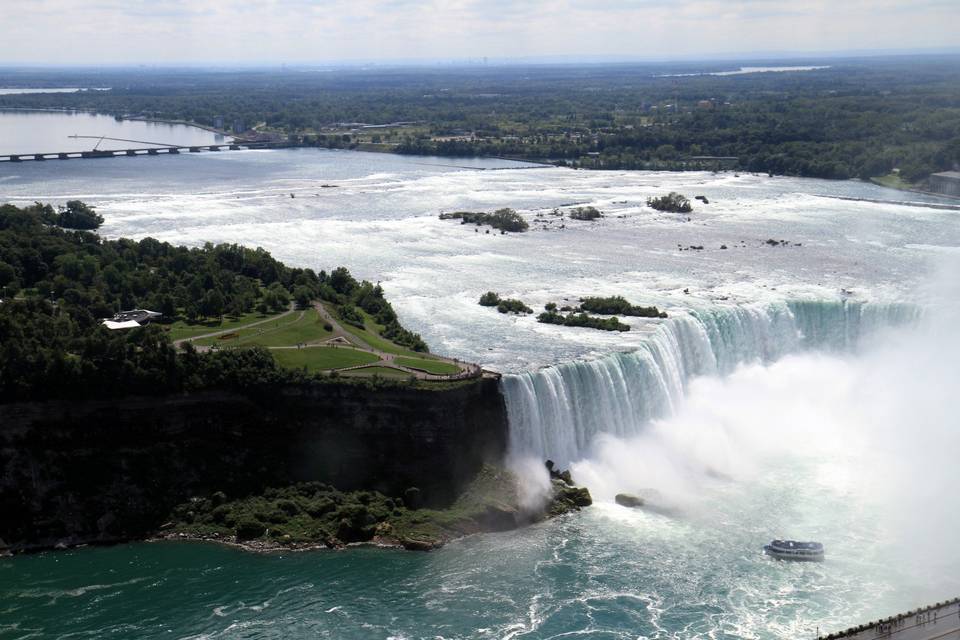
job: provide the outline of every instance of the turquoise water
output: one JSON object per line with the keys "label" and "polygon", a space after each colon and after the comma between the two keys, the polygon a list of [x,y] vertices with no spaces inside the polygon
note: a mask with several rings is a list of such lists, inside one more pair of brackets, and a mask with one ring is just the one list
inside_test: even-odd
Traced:
{"label": "turquoise water", "polygon": [[[581,513],[514,532],[468,537],[436,552],[422,553],[368,548],[261,555],[209,544],[164,542],[67,551],[0,560],[0,638],[598,638],[812,638],[816,629],[836,629],[944,596],[949,583],[930,585],[893,560],[864,515],[862,502],[851,508],[846,491],[835,482],[812,482],[816,469],[771,470],[763,482],[747,492],[742,484],[720,480],[703,488],[703,503],[668,515],[630,510],[603,502]],[[758,546],[789,525],[792,531],[816,535],[827,544],[829,559],[820,565],[773,562],[760,554]]]}
{"label": "turquoise water", "polygon": [[[882,303],[930,301],[931,268],[960,247],[960,219],[951,212],[879,202],[851,202],[824,196],[903,199],[903,194],[864,184],[750,176],[524,169],[505,161],[417,158],[317,150],[282,150],[0,166],[0,201],[85,199],[106,216],[105,236],[155,237],[176,243],[233,242],[263,246],[290,264],[318,269],[346,263],[359,276],[383,283],[404,324],[422,333],[433,349],[531,379],[537,398],[515,393],[511,409],[531,408],[512,428],[554,435],[560,443],[613,431],[622,437],[566,447],[572,469],[600,500],[583,513],[511,533],[470,537],[429,555],[375,549],[264,555],[199,544],[140,544],[0,560],[0,638],[723,638],[808,638],[960,593],[960,551],[956,550],[955,405],[957,342],[942,339],[853,364],[840,357],[788,356],[812,346],[847,347],[873,320],[848,313],[853,308],[897,310]],[[669,322],[636,321],[628,335],[553,327],[479,307],[477,297],[491,288],[537,307],[585,294],[621,295],[668,309]],[[514,206],[533,223],[529,234],[487,235],[437,218],[440,211],[487,209]],[[821,540],[829,556],[821,566],[768,562],[758,549],[775,536]],[[674,189],[710,197],[690,221],[643,208],[646,197]],[[608,215],[594,224],[547,227],[536,219],[546,211],[575,204],[600,206]],[[666,512],[628,511],[611,503],[614,493],[652,487],[671,501]],[[662,371],[663,410],[639,412],[656,398],[648,371]],[[620,381],[628,392],[613,394],[603,376]],[[631,366],[647,352],[658,367]],[[768,238],[785,238],[796,244],[770,248]],[[680,251],[686,245],[708,245],[704,251]]]}

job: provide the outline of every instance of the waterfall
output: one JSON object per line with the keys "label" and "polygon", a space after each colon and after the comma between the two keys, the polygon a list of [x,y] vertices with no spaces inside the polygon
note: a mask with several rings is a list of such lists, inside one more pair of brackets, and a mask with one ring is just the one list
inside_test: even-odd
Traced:
{"label": "waterfall", "polygon": [[836,301],[793,301],[773,304],[690,309],[659,323],[639,348],[595,359],[550,366],[537,371],[504,376],[501,383],[506,400],[510,425],[510,446],[513,453],[553,459],[563,466],[584,456],[595,436],[603,432],[625,437],[637,433],[649,420],[670,414],[685,392],[687,383],[693,376],[730,373],[741,362],[770,362],[792,352],[819,349],[835,351],[855,349],[862,339],[881,329],[915,321],[921,313],[918,307],[905,304],[882,304]]}

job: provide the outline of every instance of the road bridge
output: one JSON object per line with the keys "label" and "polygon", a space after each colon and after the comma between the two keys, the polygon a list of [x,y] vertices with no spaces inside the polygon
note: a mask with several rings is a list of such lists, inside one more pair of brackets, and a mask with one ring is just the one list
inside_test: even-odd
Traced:
{"label": "road bridge", "polygon": [[211,151],[276,148],[282,148],[288,146],[284,143],[258,142],[234,142],[221,144],[186,146],[171,145],[167,146],[136,147],[121,149],[96,149],[84,151],[68,151],[14,154],[0,155],[0,162],[11,162],[61,160],[142,156],[173,155],[184,153],[197,153]]}

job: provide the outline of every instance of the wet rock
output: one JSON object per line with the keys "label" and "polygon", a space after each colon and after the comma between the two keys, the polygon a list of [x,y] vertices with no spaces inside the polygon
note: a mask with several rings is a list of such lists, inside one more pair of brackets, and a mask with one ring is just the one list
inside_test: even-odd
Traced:
{"label": "wet rock", "polygon": [[439,540],[428,539],[405,538],[400,541],[401,545],[407,550],[422,551],[431,551],[443,545]]}
{"label": "wet rock", "polygon": [[584,507],[592,505],[592,497],[587,488],[571,486],[558,479],[553,481],[552,496],[547,506],[546,513],[550,518],[567,513],[577,511]]}
{"label": "wet rock", "polygon": [[619,505],[631,508],[636,508],[644,506],[644,499],[638,496],[631,494],[622,493],[615,496],[615,502]]}

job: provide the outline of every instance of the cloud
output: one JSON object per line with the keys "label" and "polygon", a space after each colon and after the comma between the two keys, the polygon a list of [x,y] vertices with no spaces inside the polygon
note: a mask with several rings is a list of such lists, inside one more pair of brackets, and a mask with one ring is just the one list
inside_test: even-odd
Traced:
{"label": "cloud", "polygon": [[752,51],[872,49],[948,47],[956,46],[955,26],[960,20],[960,4],[954,0],[809,0],[803,3],[779,0],[446,0],[183,0],[0,0],[4,23],[18,28],[5,30],[4,63],[54,63],[305,62],[413,58],[453,60],[469,57],[568,56],[672,57]]}

